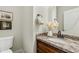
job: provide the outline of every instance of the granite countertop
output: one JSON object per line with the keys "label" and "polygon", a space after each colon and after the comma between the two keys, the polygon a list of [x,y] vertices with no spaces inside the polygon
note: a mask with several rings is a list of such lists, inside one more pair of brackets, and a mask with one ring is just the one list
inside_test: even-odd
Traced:
{"label": "granite countertop", "polygon": [[67,38],[61,38],[53,37],[49,37],[41,35],[39,37],[39,34],[36,38],[39,40],[41,40],[43,42],[50,44],[50,45],[55,47],[63,51],[67,52],[78,53],[79,51],[79,41],[78,40],[74,40]]}

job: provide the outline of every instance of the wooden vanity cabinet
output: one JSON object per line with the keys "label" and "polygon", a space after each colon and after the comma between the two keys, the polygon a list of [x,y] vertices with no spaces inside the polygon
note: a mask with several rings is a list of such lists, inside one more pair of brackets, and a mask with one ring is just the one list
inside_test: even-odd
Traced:
{"label": "wooden vanity cabinet", "polygon": [[50,45],[44,42],[42,42],[42,41],[37,39],[37,53],[65,53],[65,52],[61,50]]}

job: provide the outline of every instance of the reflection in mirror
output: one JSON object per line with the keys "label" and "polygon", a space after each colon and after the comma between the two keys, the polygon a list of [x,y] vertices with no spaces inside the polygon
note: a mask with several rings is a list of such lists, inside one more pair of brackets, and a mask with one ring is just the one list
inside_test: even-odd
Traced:
{"label": "reflection in mirror", "polygon": [[74,8],[66,11],[64,11],[64,32],[70,34],[77,36],[79,36],[79,6],[78,8]]}

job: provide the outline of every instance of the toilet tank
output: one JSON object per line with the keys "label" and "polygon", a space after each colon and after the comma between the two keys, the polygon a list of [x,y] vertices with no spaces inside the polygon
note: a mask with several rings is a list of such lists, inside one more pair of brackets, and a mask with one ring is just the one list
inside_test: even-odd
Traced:
{"label": "toilet tank", "polygon": [[6,37],[0,37],[0,51],[3,51],[8,49],[12,47],[13,43],[13,36],[10,36]]}

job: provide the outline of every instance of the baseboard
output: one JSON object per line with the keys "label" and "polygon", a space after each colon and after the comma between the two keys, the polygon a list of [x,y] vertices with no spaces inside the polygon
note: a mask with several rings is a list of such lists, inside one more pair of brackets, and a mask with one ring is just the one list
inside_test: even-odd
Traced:
{"label": "baseboard", "polygon": [[12,52],[17,53],[24,53],[24,50],[23,49],[19,49],[15,51]]}

